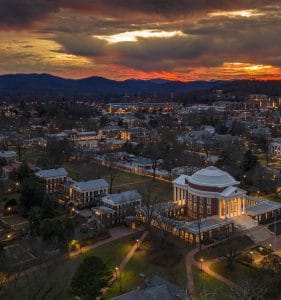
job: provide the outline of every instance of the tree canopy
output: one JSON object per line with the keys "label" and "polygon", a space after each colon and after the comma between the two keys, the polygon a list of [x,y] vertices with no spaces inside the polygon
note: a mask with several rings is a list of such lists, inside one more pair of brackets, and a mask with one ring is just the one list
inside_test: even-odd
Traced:
{"label": "tree canopy", "polygon": [[98,257],[90,256],[85,258],[78,268],[71,282],[71,290],[73,295],[82,297],[84,300],[93,299],[100,295],[101,289],[107,286],[108,281],[110,277],[110,273],[107,267],[103,261]]}

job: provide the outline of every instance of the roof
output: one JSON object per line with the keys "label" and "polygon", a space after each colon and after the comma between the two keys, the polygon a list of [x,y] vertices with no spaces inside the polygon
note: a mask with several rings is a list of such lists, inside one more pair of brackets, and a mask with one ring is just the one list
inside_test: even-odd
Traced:
{"label": "roof", "polygon": [[273,211],[281,208],[281,204],[275,202],[264,200],[265,201],[261,201],[254,205],[246,208],[246,214],[250,216],[255,216],[267,213],[267,212],[271,212]]}
{"label": "roof", "polygon": [[130,190],[132,191],[127,191],[119,193],[113,194],[109,194],[103,197],[102,200],[102,201],[107,203],[110,202],[114,204],[119,204],[129,202],[133,202],[141,199],[141,195],[135,190]]}
{"label": "roof", "polygon": [[229,197],[237,196],[242,194],[246,194],[246,190],[245,192],[244,190],[237,187],[231,186],[228,187],[220,193],[221,196],[226,198]]}
{"label": "roof", "polygon": [[172,183],[174,184],[181,185],[186,185],[186,179],[188,179],[188,175],[183,174],[181,175],[174,180],[173,181]]}
{"label": "roof", "polygon": [[112,209],[108,207],[104,206],[97,206],[99,207],[94,207],[90,209],[94,212],[98,212],[106,214],[114,213],[115,211]]}
{"label": "roof", "polygon": [[204,169],[202,169],[196,172],[191,176],[188,176],[188,182],[198,185],[204,186],[215,187],[225,187],[239,184],[239,182],[234,179],[231,175],[226,172],[219,169],[213,166],[211,166]]}
{"label": "roof", "polygon": [[177,286],[169,282],[158,276],[154,276],[150,279],[145,281],[145,286],[142,288],[138,288],[119,296],[113,298],[113,300],[169,300],[174,300],[178,298],[183,300],[188,299],[185,292]]}
{"label": "roof", "polygon": [[16,156],[16,152],[14,151],[0,151],[0,157],[8,158]]}
{"label": "roof", "polygon": [[74,181],[71,185],[72,188],[82,190],[80,191],[85,191],[89,190],[98,189],[108,188],[109,186],[109,185],[105,179],[94,179],[96,180],[92,180],[76,182]]}
{"label": "roof", "polygon": [[64,177],[68,176],[68,172],[63,168],[56,168],[58,169],[54,169],[42,170],[35,173],[36,176],[44,178],[57,177]]}
{"label": "roof", "polygon": [[[214,217],[209,217],[207,218],[201,219],[200,229],[201,233],[209,231],[213,229],[219,228],[226,225],[232,224],[234,221],[231,219],[221,219]],[[198,234],[199,230],[198,226],[198,222],[196,219],[195,221],[189,222],[184,222],[182,226],[179,226],[180,228],[185,230],[190,233],[197,234]]]}

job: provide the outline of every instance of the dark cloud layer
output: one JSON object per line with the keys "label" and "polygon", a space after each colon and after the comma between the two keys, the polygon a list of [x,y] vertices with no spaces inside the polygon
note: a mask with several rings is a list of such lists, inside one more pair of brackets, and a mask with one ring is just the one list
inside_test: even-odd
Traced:
{"label": "dark cloud layer", "polygon": [[236,0],[234,1],[224,0],[138,0],[0,0],[0,27],[5,28],[16,28],[20,29],[26,26],[30,26],[33,22],[38,21],[64,8],[70,9],[88,14],[100,15],[104,16],[121,18],[133,20],[134,19],[145,18],[149,19],[157,17],[162,18],[180,18],[196,14],[219,10],[226,10],[249,9],[258,8],[270,5],[275,5],[281,1],[267,0]]}
{"label": "dark cloud layer", "polygon": [[[0,0],[0,32],[9,31],[19,35],[29,33],[40,39],[50,41],[53,48],[49,48],[50,56],[72,54],[71,59],[83,59],[94,66],[110,70],[112,66],[125,70],[173,72],[183,68],[188,72],[197,68],[210,68],[223,66],[227,62],[242,62],[250,64],[260,64],[281,67],[281,36],[280,32],[281,24],[281,1],[271,0],[135,0]],[[110,43],[101,37],[126,32],[143,30],[157,30],[165,32],[175,31],[179,33],[173,36],[149,37],[139,37],[134,41],[122,41],[115,43]],[[231,15],[226,13],[240,10],[251,10],[249,16],[236,14]],[[32,44],[28,43],[20,49],[33,48]],[[21,57],[28,59],[29,55],[26,51]],[[13,58],[18,59],[19,51]]]}

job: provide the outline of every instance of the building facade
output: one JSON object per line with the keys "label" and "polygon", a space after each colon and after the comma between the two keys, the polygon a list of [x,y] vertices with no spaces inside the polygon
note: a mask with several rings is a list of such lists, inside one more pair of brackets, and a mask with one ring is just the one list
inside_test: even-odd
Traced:
{"label": "building facade", "polygon": [[68,196],[69,200],[73,202],[77,207],[81,208],[94,205],[98,205],[101,198],[106,195],[108,194],[109,185],[106,180],[102,179],[95,179],[97,180],[93,180],[76,182],[75,181],[70,184],[68,191]]}
{"label": "building facade", "polygon": [[35,173],[35,175],[40,181],[43,185],[46,193],[50,194],[58,192],[62,192],[64,189],[64,184],[66,184],[67,180],[68,173],[67,172],[64,168],[59,168],[55,169],[41,170]]}
{"label": "building facade", "polygon": [[107,207],[115,211],[115,220],[118,224],[124,222],[126,217],[129,216],[134,216],[139,209],[141,205],[141,195],[135,190],[130,190],[132,191],[127,191],[119,193],[113,194],[109,194],[101,199],[101,201],[102,205]]}

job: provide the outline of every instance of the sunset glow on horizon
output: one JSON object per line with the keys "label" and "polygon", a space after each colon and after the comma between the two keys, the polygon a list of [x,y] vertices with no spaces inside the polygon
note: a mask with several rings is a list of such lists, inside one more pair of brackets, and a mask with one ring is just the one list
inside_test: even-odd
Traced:
{"label": "sunset glow on horizon", "polygon": [[[155,1],[124,1],[117,6],[108,0],[101,1],[97,0],[67,1],[62,0],[50,2],[36,0],[37,5],[32,5],[32,1],[11,0],[8,5],[4,5],[0,17],[0,74],[15,73],[48,73],[68,78],[81,78],[91,76],[101,76],[117,80],[132,78],[144,79],[161,78],[186,81],[221,79],[281,79],[280,33],[281,7],[280,1],[236,1],[232,4],[228,1],[199,1],[183,0],[178,2],[167,0],[161,1],[161,6]],[[17,14],[20,8],[21,14]]]}

